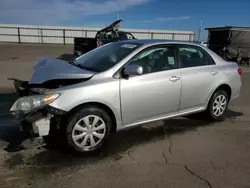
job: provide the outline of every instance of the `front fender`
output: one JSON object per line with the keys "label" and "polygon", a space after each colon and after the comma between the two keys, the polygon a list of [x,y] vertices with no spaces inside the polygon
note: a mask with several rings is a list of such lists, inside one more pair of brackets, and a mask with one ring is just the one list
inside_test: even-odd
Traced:
{"label": "front fender", "polygon": [[[77,84],[73,87],[69,86],[70,87],[61,88],[57,90],[49,91],[55,93],[60,93],[60,97],[59,97],[52,103],[49,105],[51,106],[58,109],[68,112],[75,108],[75,107],[88,103],[99,103],[104,105],[110,108],[115,116],[116,120],[117,123],[121,122],[121,113],[119,89],[119,80],[115,80],[115,81],[103,83],[101,84],[91,85],[83,84]],[[77,87],[75,86],[78,85]]]}

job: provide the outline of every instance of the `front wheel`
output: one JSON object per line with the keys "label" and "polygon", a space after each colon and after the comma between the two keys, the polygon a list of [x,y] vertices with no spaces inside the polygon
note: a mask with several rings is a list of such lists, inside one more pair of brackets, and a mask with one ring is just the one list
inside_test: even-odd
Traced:
{"label": "front wheel", "polygon": [[109,115],[106,111],[100,108],[94,106],[90,106],[82,109],[77,112],[69,119],[68,124],[66,127],[66,138],[68,147],[78,152],[83,153],[88,153],[100,149],[103,144],[110,133],[111,128],[112,124],[112,120]]}
{"label": "front wheel", "polygon": [[224,115],[227,109],[228,105],[228,94],[223,90],[219,90],[215,92],[211,98],[209,103],[208,106],[206,113],[209,118],[209,119],[214,120],[224,120]]}

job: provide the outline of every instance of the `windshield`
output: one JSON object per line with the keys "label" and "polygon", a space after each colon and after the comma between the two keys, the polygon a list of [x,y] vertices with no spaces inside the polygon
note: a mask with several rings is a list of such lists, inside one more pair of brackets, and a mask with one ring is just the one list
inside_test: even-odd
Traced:
{"label": "windshield", "polygon": [[100,72],[105,71],[117,64],[117,63],[128,55],[140,46],[140,44],[131,43],[127,42],[117,42],[113,43],[110,43],[106,45],[96,48],[93,50],[77,58],[73,63],[77,66],[82,68],[85,69],[96,72]]}

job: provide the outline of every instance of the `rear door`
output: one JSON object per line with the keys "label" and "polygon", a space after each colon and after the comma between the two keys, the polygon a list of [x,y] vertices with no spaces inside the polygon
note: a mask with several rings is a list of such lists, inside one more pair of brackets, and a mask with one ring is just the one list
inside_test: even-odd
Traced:
{"label": "rear door", "polygon": [[217,80],[219,78],[220,72],[216,69],[216,65],[211,56],[202,48],[198,46],[192,45],[177,45],[177,51],[179,55],[180,65],[181,66],[182,84],[181,100],[179,113],[184,113],[193,110],[197,110],[204,107],[206,103],[209,96],[216,86]]}

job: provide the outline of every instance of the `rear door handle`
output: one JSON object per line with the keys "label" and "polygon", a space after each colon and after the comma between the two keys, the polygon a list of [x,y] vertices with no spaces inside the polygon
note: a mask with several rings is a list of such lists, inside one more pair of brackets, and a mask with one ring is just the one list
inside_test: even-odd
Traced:
{"label": "rear door handle", "polygon": [[214,75],[218,74],[218,71],[213,70],[209,73],[214,76]]}
{"label": "rear door handle", "polygon": [[169,80],[173,82],[175,82],[179,80],[180,78],[181,77],[172,76]]}

